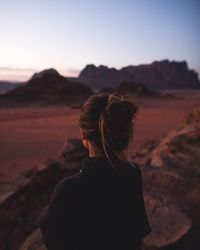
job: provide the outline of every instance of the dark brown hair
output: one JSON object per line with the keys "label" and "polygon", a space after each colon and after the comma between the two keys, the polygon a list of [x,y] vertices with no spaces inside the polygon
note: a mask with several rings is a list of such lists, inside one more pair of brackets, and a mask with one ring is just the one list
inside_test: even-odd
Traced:
{"label": "dark brown hair", "polygon": [[95,144],[101,153],[108,158],[111,163],[114,167],[124,160],[121,156],[121,154],[127,147],[129,143],[133,136],[133,121],[136,116],[139,107],[137,102],[134,96],[132,95],[116,93],[109,94],[104,92],[102,93],[96,94],[88,98],[81,108],[81,113],[79,121],[80,128],[83,130],[87,140],[88,140]]}

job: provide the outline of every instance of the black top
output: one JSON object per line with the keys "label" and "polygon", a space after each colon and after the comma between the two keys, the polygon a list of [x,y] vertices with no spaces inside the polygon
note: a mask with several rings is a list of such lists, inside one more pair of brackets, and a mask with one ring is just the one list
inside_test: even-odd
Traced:
{"label": "black top", "polygon": [[40,228],[46,245],[49,250],[108,250],[112,250],[116,249],[121,250],[128,250],[141,249],[142,238],[151,232],[147,217],[143,198],[142,181],[141,172],[137,164],[133,162],[124,164],[123,171],[118,174],[110,164],[107,158],[103,157],[86,157],[82,163],[82,169],[77,173],[58,182],[54,191],[49,205],[47,218]]}

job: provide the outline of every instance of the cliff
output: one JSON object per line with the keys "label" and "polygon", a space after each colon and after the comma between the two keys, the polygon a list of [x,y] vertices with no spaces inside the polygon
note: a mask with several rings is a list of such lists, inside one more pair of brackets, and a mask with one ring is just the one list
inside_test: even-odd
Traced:
{"label": "cliff", "polygon": [[78,79],[82,82],[90,86],[95,89],[99,89],[107,87],[115,88],[124,81],[135,82],[139,82],[145,84],[148,88],[153,89],[200,89],[200,83],[198,78],[198,74],[193,70],[189,70],[187,63],[184,61],[180,62],[165,60],[161,61],[156,61],[150,64],[134,66],[130,66],[124,67],[118,70],[114,68],[109,68],[105,66],[101,66],[97,67],[93,65],[88,65],[81,71]]}

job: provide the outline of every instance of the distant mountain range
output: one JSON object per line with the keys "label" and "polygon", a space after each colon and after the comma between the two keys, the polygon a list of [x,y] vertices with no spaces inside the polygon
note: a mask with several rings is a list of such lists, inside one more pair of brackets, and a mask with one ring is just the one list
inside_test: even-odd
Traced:
{"label": "distant mountain range", "polygon": [[107,87],[115,88],[125,81],[138,83],[142,83],[151,89],[193,89],[200,88],[200,82],[197,73],[193,70],[188,69],[187,62],[184,61],[180,62],[165,60],[161,61],[156,61],[150,64],[147,64],[135,66],[130,66],[124,67],[118,70],[114,68],[110,68],[102,65],[98,67],[92,64],[86,66],[80,73],[78,80],[86,84],[94,89],[99,89]]}
{"label": "distant mountain range", "polygon": [[0,94],[3,94],[21,85],[22,83],[11,82],[7,81],[0,81]]}
{"label": "distant mountain range", "polygon": [[200,89],[200,84],[197,73],[193,70],[189,70],[186,62],[179,62],[164,60],[165,61],[155,62],[147,65],[131,66],[125,67],[119,70],[102,66],[97,67],[93,65],[88,65],[81,71],[79,76],[76,78],[65,77],[61,75],[54,69],[48,69],[34,74],[27,83],[13,84],[6,82],[0,82],[0,89],[4,94],[0,94],[0,105],[21,103],[58,104],[80,104],[95,92],[102,91],[110,92],[114,91],[121,92],[129,92],[137,96],[152,97],[161,96],[158,90],[181,89]]}

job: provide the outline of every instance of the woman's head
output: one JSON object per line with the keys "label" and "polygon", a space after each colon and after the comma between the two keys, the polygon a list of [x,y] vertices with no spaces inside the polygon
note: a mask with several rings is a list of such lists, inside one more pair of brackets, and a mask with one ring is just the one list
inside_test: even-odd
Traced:
{"label": "woman's head", "polygon": [[104,93],[100,93],[89,97],[87,101],[82,106],[80,118],[79,123],[83,140],[90,142],[93,146],[97,148],[100,154],[106,156],[113,165],[115,161],[123,160],[123,155],[133,137],[133,127],[134,119],[138,111],[138,104],[133,96],[131,95],[115,93],[110,94]]}

